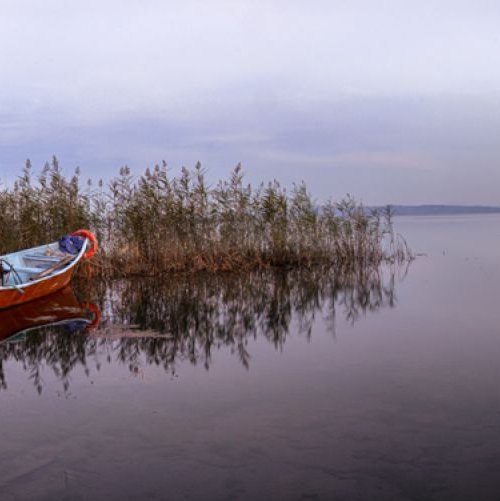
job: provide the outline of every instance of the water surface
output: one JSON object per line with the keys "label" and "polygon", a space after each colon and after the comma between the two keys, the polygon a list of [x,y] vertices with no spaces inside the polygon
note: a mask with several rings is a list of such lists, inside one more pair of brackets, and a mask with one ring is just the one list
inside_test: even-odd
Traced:
{"label": "water surface", "polygon": [[[364,276],[313,271],[175,279],[168,282],[116,283],[110,288],[81,289],[65,303],[81,321],[56,328],[39,328],[0,345],[1,368],[0,413],[2,425],[0,482],[3,499],[319,499],[357,500],[497,499],[500,486],[500,216],[463,216],[399,218],[396,226],[420,255],[408,270],[392,267]],[[86,328],[95,317],[97,305],[103,317],[99,329]],[[45,305],[44,316],[50,317],[50,306]]]}

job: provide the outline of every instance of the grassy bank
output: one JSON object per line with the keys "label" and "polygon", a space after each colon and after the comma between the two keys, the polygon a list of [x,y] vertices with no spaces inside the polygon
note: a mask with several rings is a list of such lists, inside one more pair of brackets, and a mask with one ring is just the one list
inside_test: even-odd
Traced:
{"label": "grassy bank", "polygon": [[230,271],[263,267],[291,267],[324,264],[342,267],[377,265],[382,262],[407,260],[410,254],[403,240],[393,233],[390,210],[368,213],[350,197],[338,202],[328,202],[319,208],[305,186],[301,184],[288,191],[277,182],[253,187],[245,183],[239,165],[235,168],[229,177],[213,186],[207,184],[202,167],[198,165],[192,170],[185,169],[177,176],[171,177],[165,164],[146,170],[142,176],[134,178],[126,166],[107,184],[81,181],[78,169],[70,178],[64,176],[55,157],[41,172],[35,173],[29,161],[14,186],[4,188],[0,193],[0,253],[15,250],[54,240],[78,228],[91,228],[103,245],[96,266],[107,275],[148,274],[177,271]]}

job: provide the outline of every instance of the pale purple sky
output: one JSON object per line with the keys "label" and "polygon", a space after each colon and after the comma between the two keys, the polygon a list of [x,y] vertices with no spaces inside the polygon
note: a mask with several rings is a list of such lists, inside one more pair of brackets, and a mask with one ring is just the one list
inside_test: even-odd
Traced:
{"label": "pale purple sky", "polygon": [[18,0],[3,3],[0,15],[0,179],[7,183],[17,175],[27,156],[39,167],[55,153],[68,173],[78,164],[86,176],[108,177],[126,163],[137,173],[164,158],[174,169],[201,160],[214,181],[241,160],[250,182],[277,178],[287,184],[304,179],[319,200],[351,193],[367,203],[475,203],[500,205],[500,64],[500,3],[492,1],[298,1],[146,1],[116,0],[82,2]]}

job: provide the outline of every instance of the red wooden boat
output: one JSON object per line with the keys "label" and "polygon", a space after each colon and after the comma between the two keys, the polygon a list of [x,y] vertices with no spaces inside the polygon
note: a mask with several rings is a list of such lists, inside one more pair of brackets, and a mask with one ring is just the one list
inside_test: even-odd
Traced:
{"label": "red wooden boat", "polygon": [[[97,242],[93,234],[85,230],[79,230],[71,236],[84,237],[84,243],[80,251],[76,254],[61,252],[59,242],[49,244],[5,255],[0,257],[0,310],[29,302],[49,295],[65,287],[69,284],[77,265],[81,260],[90,258],[97,251]],[[91,249],[87,250],[88,244],[92,245]]]}

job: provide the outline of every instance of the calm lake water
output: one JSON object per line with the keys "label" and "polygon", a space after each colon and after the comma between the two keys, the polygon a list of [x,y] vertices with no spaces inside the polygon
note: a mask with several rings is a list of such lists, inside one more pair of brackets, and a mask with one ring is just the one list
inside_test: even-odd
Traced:
{"label": "calm lake water", "polygon": [[[500,216],[399,218],[396,226],[419,256],[408,270],[389,268],[365,277],[318,272],[195,278],[168,282],[119,283],[108,289],[98,286],[92,291],[65,291],[56,298],[19,313],[0,314],[5,336],[41,319],[54,320],[56,310],[73,319],[69,326],[35,329],[0,345],[1,499],[116,499],[437,500],[497,500],[500,490]],[[99,306],[102,317],[99,329],[77,319],[97,320]]]}

